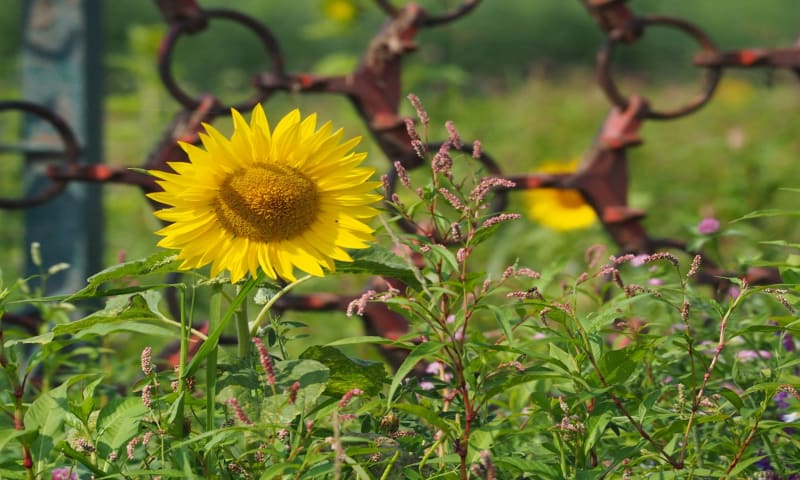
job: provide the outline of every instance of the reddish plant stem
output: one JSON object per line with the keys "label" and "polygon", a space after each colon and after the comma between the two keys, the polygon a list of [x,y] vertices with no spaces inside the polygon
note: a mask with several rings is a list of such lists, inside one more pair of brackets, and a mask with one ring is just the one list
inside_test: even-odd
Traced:
{"label": "reddish plant stem", "polygon": [[683,445],[679,459],[682,464],[686,454],[688,445],[688,438],[703,397],[704,392],[713,371],[725,344],[725,335],[727,323],[732,313],[744,295],[745,284],[743,290],[730,306],[720,322],[720,331],[718,343],[711,361],[704,374],[702,382],[692,402],[692,408],[684,434],[684,438]]}
{"label": "reddish plant stem", "polygon": [[723,477],[721,477],[721,480],[725,480],[741,459],[755,434],[759,423],[760,418],[757,418],[748,435],[745,439],[740,448],[737,452],[728,468],[727,468]]}

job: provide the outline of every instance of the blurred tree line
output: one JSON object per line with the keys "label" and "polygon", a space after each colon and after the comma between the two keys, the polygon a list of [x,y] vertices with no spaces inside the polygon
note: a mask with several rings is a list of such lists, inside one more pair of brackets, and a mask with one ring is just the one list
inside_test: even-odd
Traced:
{"label": "blurred tree line", "polygon": [[[410,83],[445,82],[450,85],[470,85],[474,79],[503,87],[535,71],[565,71],[574,67],[591,68],[603,35],[578,0],[484,0],[473,13],[455,23],[423,31],[418,38],[421,49],[409,62]],[[346,73],[356,65],[359,56],[385,18],[371,0],[198,0],[202,6],[236,9],[263,21],[279,41],[289,72]],[[796,0],[672,0],[631,0],[630,8],[638,14],[655,13],[680,16],[704,28],[721,49],[790,46],[797,38],[800,13]],[[175,53],[177,69],[199,89],[216,91],[248,84],[251,74],[270,68],[270,61],[252,34],[228,21],[219,20],[195,39],[182,39]],[[102,4],[105,19],[104,34],[107,59],[106,88],[109,93],[123,92],[135,85],[125,56],[154,61],[155,49],[165,27],[153,0],[86,0]],[[656,75],[669,71],[672,76],[677,65],[684,65],[697,49],[686,36],[662,27],[648,31],[648,45],[621,49],[619,63],[624,67],[644,69]],[[7,87],[17,81],[14,73],[20,45],[23,0],[6,0],[0,20],[0,72],[0,86]],[[432,12],[441,12],[460,0],[417,0]]]}

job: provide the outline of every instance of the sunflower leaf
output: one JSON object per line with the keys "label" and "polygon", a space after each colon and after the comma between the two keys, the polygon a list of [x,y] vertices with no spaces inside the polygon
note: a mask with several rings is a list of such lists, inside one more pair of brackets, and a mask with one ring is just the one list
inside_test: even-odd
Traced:
{"label": "sunflower leaf", "polygon": [[330,376],[327,382],[326,392],[331,395],[342,395],[354,388],[359,388],[369,395],[377,395],[382,388],[387,373],[382,363],[368,361],[350,358],[336,348],[328,346],[311,346],[300,355],[300,359],[315,360],[326,366],[330,372]]}
{"label": "sunflower leaf", "polygon": [[378,245],[374,245],[367,249],[350,252],[354,262],[336,262],[336,271],[346,273],[358,273],[385,276],[386,277],[395,278],[414,288],[419,288],[420,284],[416,277],[413,269],[409,266],[407,262],[390,250]]}
{"label": "sunflower leaf", "polygon": [[143,275],[157,273],[164,273],[177,271],[180,263],[175,252],[163,250],[143,259],[134,260],[118,264],[110,267],[88,278],[86,287],[72,295],[74,297],[84,297],[96,294],[101,285],[107,282],[117,280],[121,280],[128,277],[139,277]]}

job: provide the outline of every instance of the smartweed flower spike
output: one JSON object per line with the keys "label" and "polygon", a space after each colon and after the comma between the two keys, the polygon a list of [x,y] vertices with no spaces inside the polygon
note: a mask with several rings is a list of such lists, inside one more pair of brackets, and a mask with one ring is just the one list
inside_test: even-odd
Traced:
{"label": "smartweed flower spike", "polygon": [[273,386],[276,384],[276,377],[270,355],[265,345],[261,339],[255,336],[252,340],[258,351],[261,364],[265,372],[266,381],[268,385]]}
{"label": "smartweed flower spike", "polygon": [[143,349],[141,356],[141,369],[144,374],[149,376],[152,372],[152,363],[151,359],[152,353],[152,349],[149,345]]}
{"label": "smartweed flower spike", "polygon": [[235,131],[229,139],[209,125],[205,125],[206,133],[200,135],[204,149],[180,142],[190,161],[168,163],[175,173],[156,170],[150,171],[164,191],[148,194],[151,199],[168,206],[154,214],[160,219],[171,223],[157,232],[162,237],[159,246],[178,250],[183,269],[199,268],[210,263],[212,277],[228,269],[233,283],[249,274],[254,277],[262,270],[269,278],[295,281],[294,268],[318,277],[335,268],[334,261],[353,261],[345,249],[364,249],[373,241],[373,228],[367,224],[379,212],[371,206],[382,198],[373,192],[381,183],[369,181],[375,170],[360,166],[366,157],[365,153],[352,153],[361,137],[342,141],[342,129],[334,131],[330,121],[318,128],[316,113],[303,119],[298,109],[289,113],[271,130],[262,106],[256,105],[248,124],[237,110],[231,110]]}
{"label": "smartweed flower spike", "polygon": [[429,117],[427,113],[423,107],[421,102],[419,98],[414,94],[410,93],[407,97],[411,103],[415,110],[420,121],[426,129],[429,127],[430,121]]}
{"label": "smartweed flower spike", "polygon": [[236,398],[232,398],[228,400],[229,406],[233,409],[236,416],[238,420],[242,423],[246,425],[253,425],[253,422],[249,418],[244,411]]}
{"label": "smartweed flower spike", "polygon": [[449,134],[448,141],[456,150],[460,149],[463,145],[461,138],[457,130],[453,121],[449,120],[445,122],[445,126]]}
{"label": "smartweed flower spike", "polygon": [[472,154],[473,159],[479,159],[482,155],[482,145],[480,141],[476,139],[473,143],[473,147]]}
{"label": "smartweed flower spike", "polygon": [[343,395],[338,405],[340,409],[347,406],[354,396],[359,396],[365,393],[361,390],[356,388],[350,390]]}

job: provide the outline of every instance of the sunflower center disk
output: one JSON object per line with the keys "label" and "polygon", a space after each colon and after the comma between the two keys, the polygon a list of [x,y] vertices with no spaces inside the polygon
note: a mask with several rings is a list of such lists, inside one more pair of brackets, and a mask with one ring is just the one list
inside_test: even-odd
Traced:
{"label": "sunflower center disk", "polygon": [[221,185],[214,208],[219,221],[225,229],[236,236],[248,238],[255,241],[266,242],[278,241],[292,238],[301,234],[310,226],[317,216],[319,204],[318,192],[315,183],[298,170],[287,166],[271,164],[260,164],[232,173]]}

